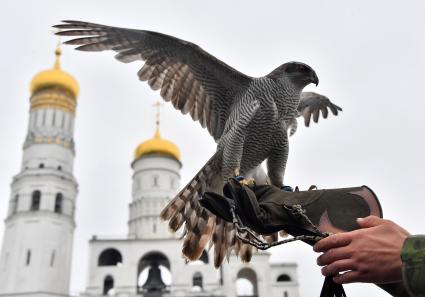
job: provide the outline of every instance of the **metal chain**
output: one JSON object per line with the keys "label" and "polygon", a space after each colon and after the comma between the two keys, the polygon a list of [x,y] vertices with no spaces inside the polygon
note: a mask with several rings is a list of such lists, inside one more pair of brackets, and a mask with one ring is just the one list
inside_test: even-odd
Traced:
{"label": "metal chain", "polygon": [[244,226],[239,217],[235,211],[235,206],[232,206],[230,210],[232,214],[233,219],[233,223],[236,228],[236,234],[238,238],[243,242],[251,245],[261,250],[266,250],[273,247],[291,242],[297,241],[301,240],[312,241],[316,242],[325,237],[329,236],[330,234],[326,232],[321,232],[311,221],[307,216],[304,209],[299,205],[295,205],[291,206],[284,206],[292,215],[295,218],[301,220],[303,224],[310,226],[317,235],[303,235],[295,236],[292,238],[282,240],[269,243],[262,239],[249,228]]}

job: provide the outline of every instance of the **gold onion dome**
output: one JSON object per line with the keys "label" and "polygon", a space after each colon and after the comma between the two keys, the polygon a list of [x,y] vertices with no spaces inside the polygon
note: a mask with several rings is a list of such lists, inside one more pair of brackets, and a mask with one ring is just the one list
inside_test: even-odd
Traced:
{"label": "gold onion dome", "polygon": [[162,138],[161,139],[159,128],[157,128],[154,137],[140,144],[136,149],[134,154],[135,160],[139,159],[143,156],[150,154],[161,154],[169,156],[179,161],[180,159],[180,152],[177,146],[171,142]]}
{"label": "gold onion dome", "polygon": [[43,88],[53,86],[59,86],[71,92],[74,97],[77,97],[79,91],[79,87],[77,81],[69,74],[61,69],[60,64],[60,59],[61,51],[58,46],[55,51],[56,59],[55,63],[53,68],[48,70],[42,71],[35,75],[32,80],[30,86],[30,90],[32,94]]}

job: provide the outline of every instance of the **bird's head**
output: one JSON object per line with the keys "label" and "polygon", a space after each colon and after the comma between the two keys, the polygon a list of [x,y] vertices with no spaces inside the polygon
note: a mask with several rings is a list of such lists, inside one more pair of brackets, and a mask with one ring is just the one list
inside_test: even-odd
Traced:
{"label": "bird's head", "polygon": [[319,82],[318,76],[312,68],[306,64],[299,62],[289,62],[280,66],[271,72],[268,76],[275,79],[289,79],[293,83],[301,88],[303,88],[309,84],[313,83],[317,86]]}

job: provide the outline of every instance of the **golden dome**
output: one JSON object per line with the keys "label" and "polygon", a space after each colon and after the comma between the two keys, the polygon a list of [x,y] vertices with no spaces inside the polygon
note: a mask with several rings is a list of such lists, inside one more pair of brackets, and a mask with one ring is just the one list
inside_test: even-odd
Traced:
{"label": "golden dome", "polygon": [[34,77],[31,82],[30,86],[30,90],[32,94],[33,94],[40,89],[49,86],[59,86],[64,88],[72,93],[74,97],[77,97],[79,91],[79,87],[77,82],[71,75],[64,71],[60,67],[60,61],[59,59],[61,52],[58,46],[55,52],[56,56],[56,60],[53,69],[46,70],[38,73]]}
{"label": "golden dome", "polygon": [[145,155],[156,153],[162,154],[170,156],[179,161],[180,159],[180,152],[177,146],[171,142],[167,140],[161,138],[160,135],[159,128],[157,128],[154,137],[140,144],[136,149],[134,154],[135,160],[136,160]]}

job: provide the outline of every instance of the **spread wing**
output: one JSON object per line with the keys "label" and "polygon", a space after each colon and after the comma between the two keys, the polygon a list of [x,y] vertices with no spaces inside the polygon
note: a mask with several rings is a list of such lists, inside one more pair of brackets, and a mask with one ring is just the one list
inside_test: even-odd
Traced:
{"label": "spread wing", "polygon": [[325,96],[312,92],[302,92],[300,97],[300,101],[297,109],[297,113],[294,117],[287,121],[287,127],[289,131],[290,136],[294,135],[297,130],[298,126],[297,117],[303,116],[304,120],[305,126],[309,127],[311,118],[313,118],[313,121],[317,123],[320,116],[321,111],[323,118],[327,118],[328,114],[328,108],[336,116],[340,110],[342,112],[342,108],[334,104]]}
{"label": "spread wing", "polygon": [[139,79],[148,82],[152,89],[158,90],[165,101],[171,101],[174,107],[184,114],[189,113],[194,121],[199,121],[202,127],[206,128],[216,141],[221,137],[230,109],[235,94],[245,89],[250,82],[252,78],[234,69],[203,50],[195,44],[167,35],[155,32],[114,27],[91,23],[76,21],[63,21],[64,24],[53,26],[61,30],[55,34],[63,36],[76,36],[80,37],[64,42],[68,44],[79,45],[76,49],[84,51],[95,51],[112,50],[117,52],[116,58],[120,61],[127,63],[139,60],[146,61],[138,73]]}
{"label": "spread wing", "polygon": [[312,92],[303,92],[301,95],[300,102],[298,106],[298,116],[303,116],[304,120],[305,126],[309,126],[311,118],[312,116],[314,122],[317,123],[319,119],[320,113],[321,111],[323,118],[327,119],[328,113],[328,109],[336,116],[340,110],[341,111],[343,109],[333,103],[325,96]]}

